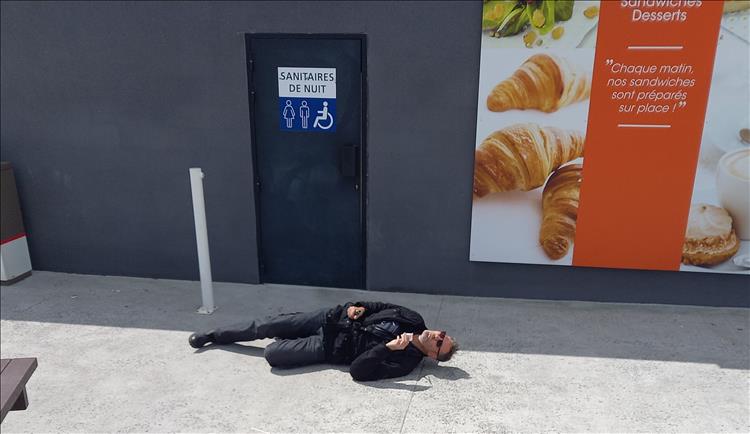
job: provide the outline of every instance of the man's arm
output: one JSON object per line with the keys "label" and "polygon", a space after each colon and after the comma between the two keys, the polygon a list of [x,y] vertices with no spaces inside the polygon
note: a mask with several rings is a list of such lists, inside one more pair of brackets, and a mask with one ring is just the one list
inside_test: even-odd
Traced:
{"label": "man's arm", "polygon": [[352,304],[355,306],[360,306],[365,308],[367,315],[370,315],[376,313],[385,309],[400,309],[403,307],[398,305],[387,303],[379,302],[375,302],[359,301]]}
{"label": "man's arm", "polygon": [[353,379],[357,381],[370,381],[387,378],[391,378],[403,376],[409,374],[418,365],[422,358],[421,356],[417,356],[407,353],[403,350],[399,350],[393,351],[387,348],[385,343],[382,343],[362,354],[353,361],[350,367],[350,373]]}

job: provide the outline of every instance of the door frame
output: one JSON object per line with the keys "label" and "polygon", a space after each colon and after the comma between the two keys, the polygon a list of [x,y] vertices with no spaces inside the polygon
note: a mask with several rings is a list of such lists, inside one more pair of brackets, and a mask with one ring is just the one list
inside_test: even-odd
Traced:
{"label": "door frame", "polygon": [[359,33],[265,33],[244,32],[245,46],[245,63],[247,74],[247,87],[249,108],[251,161],[253,173],[253,187],[255,219],[255,233],[257,253],[257,272],[259,283],[264,283],[264,272],[262,252],[263,241],[262,237],[260,212],[261,204],[259,191],[261,186],[258,167],[256,139],[254,72],[252,49],[252,40],[257,39],[340,39],[359,40],[361,49],[361,125],[358,180],[360,187],[359,193],[360,201],[359,209],[361,233],[361,277],[358,286],[351,289],[367,289],[367,222],[368,181],[367,110],[367,91],[368,87],[367,74],[367,35]]}

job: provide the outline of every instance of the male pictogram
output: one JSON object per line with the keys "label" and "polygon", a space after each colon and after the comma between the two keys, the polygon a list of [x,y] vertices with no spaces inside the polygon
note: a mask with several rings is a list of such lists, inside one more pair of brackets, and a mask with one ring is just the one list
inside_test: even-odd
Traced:
{"label": "male pictogram", "polygon": [[301,120],[302,128],[307,129],[308,127],[309,109],[307,101],[302,101],[300,106],[299,108],[299,112]]}

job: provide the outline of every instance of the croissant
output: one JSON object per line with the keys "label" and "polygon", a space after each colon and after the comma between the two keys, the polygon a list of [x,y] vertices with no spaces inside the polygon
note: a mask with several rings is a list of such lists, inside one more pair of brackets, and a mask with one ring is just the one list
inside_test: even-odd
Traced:
{"label": "croissant", "polygon": [[576,222],[578,213],[582,168],[581,164],[571,164],[558,169],[549,179],[543,191],[542,202],[543,218],[539,235],[539,241],[543,249],[549,258],[557,260],[565,256],[574,240],[576,229]]}
{"label": "croissant", "polygon": [[583,153],[584,135],[580,132],[564,130],[552,127],[541,127],[535,124],[516,124],[495,132],[485,139],[475,153],[475,162],[473,192],[476,199],[494,192],[520,190],[527,191],[543,185],[549,174],[562,165],[576,158],[581,157]]}
{"label": "croissant", "polygon": [[588,98],[590,94],[591,84],[587,73],[575,70],[565,59],[556,56],[545,54],[535,54],[523,63],[520,68],[516,70],[512,76],[495,86],[487,98],[487,106],[490,111],[499,112],[514,109],[536,109],[548,113],[553,112],[562,107]]}

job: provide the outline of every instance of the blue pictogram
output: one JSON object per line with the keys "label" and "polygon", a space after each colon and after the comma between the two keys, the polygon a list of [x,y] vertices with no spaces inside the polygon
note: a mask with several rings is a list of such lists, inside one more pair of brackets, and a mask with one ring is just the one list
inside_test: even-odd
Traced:
{"label": "blue pictogram", "polygon": [[[328,131],[332,132],[336,130],[336,98],[279,98],[280,129],[284,131]],[[314,116],[311,120],[311,115]]]}

